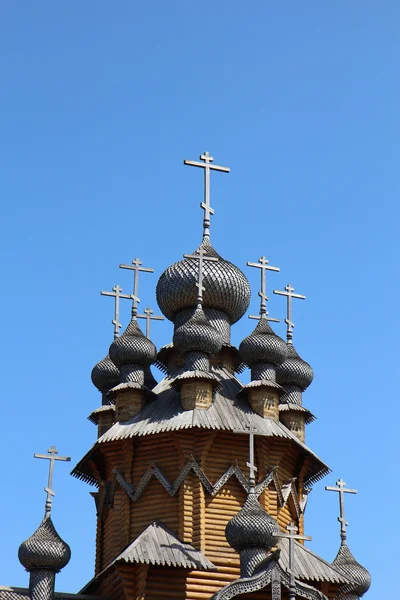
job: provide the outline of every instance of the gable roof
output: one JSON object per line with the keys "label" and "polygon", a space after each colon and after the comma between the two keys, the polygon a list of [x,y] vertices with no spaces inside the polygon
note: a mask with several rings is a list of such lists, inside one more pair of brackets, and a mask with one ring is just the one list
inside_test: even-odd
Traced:
{"label": "gable roof", "polygon": [[109,566],[121,561],[133,563],[142,563],[163,566],[172,566],[192,569],[209,570],[216,570],[215,565],[211,562],[199,551],[189,544],[181,541],[176,534],[160,521],[156,520],[141,533]]}

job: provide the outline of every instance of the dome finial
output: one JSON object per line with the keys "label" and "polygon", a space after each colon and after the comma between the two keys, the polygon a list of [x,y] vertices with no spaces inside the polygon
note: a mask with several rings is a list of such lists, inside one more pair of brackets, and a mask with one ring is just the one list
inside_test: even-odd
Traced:
{"label": "dome finial", "polygon": [[294,288],[289,284],[285,286],[285,291],[273,290],[274,294],[285,296],[287,297],[287,318],[284,320],[287,325],[287,343],[292,345],[293,332],[294,324],[292,320],[292,298],[303,299],[307,298],[304,295],[294,294]]}
{"label": "dome finial", "polygon": [[114,308],[114,319],[111,321],[114,326],[114,339],[119,338],[119,330],[122,326],[119,320],[119,316],[120,298],[134,300],[134,297],[131,293],[130,295],[122,294],[122,288],[117,284],[112,288],[112,292],[101,291],[101,295],[114,297],[115,301]]}
{"label": "dome finial", "polygon": [[202,162],[188,160],[184,160],[184,164],[190,166],[199,167],[204,169],[204,202],[200,203],[200,207],[204,210],[203,231],[203,238],[209,238],[210,234],[210,216],[214,214],[214,210],[211,208],[210,201],[210,170],[215,170],[227,173],[230,173],[230,168],[211,164],[214,159],[207,151],[199,157]]}
{"label": "dome finial", "polygon": [[326,491],[331,491],[338,492],[339,496],[339,504],[340,516],[337,518],[341,525],[341,544],[346,546],[347,530],[348,523],[345,519],[344,502],[344,494],[346,493],[357,494],[357,490],[345,488],[346,484],[342,479],[338,479],[336,483],[337,487],[325,486]]}
{"label": "dome finial", "polygon": [[266,293],[266,276],[268,271],[280,272],[280,268],[269,265],[267,260],[265,256],[259,258],[257,263],[247,261],[247,266],[258,268],[260,269],[261,279],[261,288],[258,294],[260,297],[260,306],[259,317],[257,316],[250,315],[249,318],[256,319],[265,318],[269,321],[274,322],[279,322],[279,319],[268,317],[267,305],[268,297]]}
{"label": "dome finial", "polygon": [[138,294],[138,280],[140,271],[154,273],[154,269],[150,268],[145,268],[141,266],[143,262],[138,258],[132,259],[132,265],[126,265],[120,264],[119,267],[124,269],[133,270],[134,272],[133,295],[132,293],[131,297],[133,301],[132,306],[132,317],[136,318],[137,314],[137,306],[140,301]]}
{"label": "dome finial", "polygon": [[52,484],[54,468],[54,461],[70,461],[71,457],[57,456],[58,452],[55,446],[50,447],[48,450],[48,454],[34,454],[34,458],[46,459],[49,460],[49,469],[48,482],[47,487],[44,488],[44,491],[47,492],[47,496],[45,506],[45,517],[50,517],[52,505],[52,497],[55,495],[52,489]]}

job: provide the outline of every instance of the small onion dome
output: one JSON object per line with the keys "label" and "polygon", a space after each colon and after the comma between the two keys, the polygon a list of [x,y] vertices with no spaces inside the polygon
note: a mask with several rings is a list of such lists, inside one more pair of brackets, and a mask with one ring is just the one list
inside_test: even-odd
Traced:
{"label": "small onion dome", "polygon": [[92,370],[91,374],[91,378],[92,382],[97,389],[101,392],[107,391],[119,383],[119,372],[117,368],[111,360],[108,354],[104,359],[97,363]]}
{"label": "small onion dome", "polygon": [[233,548],[239,552],[244,549],[251,548],[261,548],[270,549],[278,543],[280,530],[277,521],[262,508],[254,493],[249,493],[246,501],[243,507],[228,523],[226,527],[225,534],[228,542]]}
{"label": "small onion dome", "polygon": [[61,538],[57,533],[50,517],[45,517],[34,534],[21,544],[19,548],[18,555],[21,564],[29,571],[36,569],[47,569],[58,572],[69,563],[71,555],[70,547]]}
{"label": "small onion dome", "polygon": [[303,391],[310,385],[314,377],[314,372],[310,365],[302,359],[300,357],[292,344],[287,344],[288,351],[286,360],[276,368],[276,379],[279,384],[284,385],[297,385]]}
{"label": "small onion dome", "polygon": [[143,334],[138,325],[136,319],[132,319],[129,324],[124,333],[112,343],[109,350],[109,354],[112,361],[117,367],[126,364],[136,364],[149,365],[155,360],[157,352],[153,343]]}
{"label": "small onion dome", "polygon": [[[251,294],[249,282],[241,270],[231,263],[225,260],[216,252],[208,238],[204,238],[198,250],[203,249],[207,256],[217,258],[217,261],[204,261],[203,270],[204,276],[203,281],[205,289],[203,293],[203,308],[213,308],[225,312],[229,317],[231,323],[237,322],[247,311],[250,301]],[[156,291],[157,301],[161,311],[169,320],[173,321],[177,313],[187,308],[196,307],[198,294],[197,286],[199,265],[197,260],[186,258],[167,268],[158,280]]]}
{"label": "small onion dome", "polygon": [[356,561],[350,550],[346,544],[342,544],[335,559],[332,564],[343,572],[345,576],[354,582],[343,588],[343,592],[348,592],[357,596],[361,596],[367,592],[371,584],[371,577],[368,571]]}
{"label": "small onion dome", "polygon": [[259,362],[271,363],[277,365],[281,364],[285,359],[287,355],[287,345],[271,328],[266,318],[261,318],[253,332],[242,341],[239,347],[239,351],[245,363],[249,365]]}
{"label": "small onion dome", "polygon": [[190,319],[175,331],[173,339],[174,346],[176,346],[177,350],[182,353],[192,351],[203,352],[212,355],[216,354],[221,349],[222,343],[221,335],[215,328],[211,326],[204,313],[202,308],[198,307]]}

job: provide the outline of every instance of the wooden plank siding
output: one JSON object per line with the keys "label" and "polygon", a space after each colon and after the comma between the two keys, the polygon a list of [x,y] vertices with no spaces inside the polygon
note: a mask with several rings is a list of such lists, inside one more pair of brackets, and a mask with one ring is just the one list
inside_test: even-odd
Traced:
{"label": "wooden plank siding", "polygon": [[[154,600],[162,598],[168,600],[207,600],[223,586],[239,577],[239,556],[229,545],[224,534],[228,522],[244,505],[247,493],[233,475],[216,495],[212,496],[205,490],[197,475],[191,471],[174,497],[170,496],[157,479],[152,479],[138,500],[134,503],[117,483],[112,505],[100,515],[97,523],[96,560],[96,574],[104,569],[157,518],[176,533],[182,540],[202,551],[217,567],[216,571],[190,571],[175,567],[118,563],[109,575],[102,577],[96,592],[113,599]],[[248,478],[248,436],[223,431],[190,429],[177,432],[169,432],[105,443],[100,446],[105,464],[106,480],[113,481],[113,468],[120,470],[127,482],[136,488],[150,464],[155,464],[172,485],[192,454],[213,485],[235,461]],[[258,482],[262,480],[276,465],[281,484],[298,476],[298,495],[302,497],[302,476],[298,465],[303,466],[302,451],[285,438],[256,437],[255,450]],[[272,483],[260,496],[260,504],[276,518],[282,530],[292,521],[298,522],[293,503],[288,501],[284,507],[280,506],[277,493]],[[239,598],[257,600],[270,598],[270,591],[264,591]],[[305,528],[301,517],[299,524],[300,530]],[[282,599],[288,598],[283,592]]]}

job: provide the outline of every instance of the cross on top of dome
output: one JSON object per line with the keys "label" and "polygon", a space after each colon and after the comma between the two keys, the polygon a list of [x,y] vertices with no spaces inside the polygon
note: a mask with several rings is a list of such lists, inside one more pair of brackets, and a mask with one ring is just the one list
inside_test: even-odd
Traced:
{"label": "cross on top of dome", "polygon": [[341,478],[336,483],[337,487],[329,486],[325,486],[326,491],[331,491],[338,492],[339,496],[339,502],[340,516],[337,518],[341,525],[341,537],[342,543],[345,543],[347,535],[347,528],[348,524],[345,519],[344,502],[344,494],[346,493],[357,494],[357,490],[345,488],[346,484]]}
{"label": "cross on top of dome", "polygon": [[48,454],[34,454],[34,458],[46,459],[49,460],[49,468],[48,483],[44,490],[47,494],[45,506],[45,515],[46,517],[50,516],[52,504],[52,498],[55,494],[52,488],[52,482],[53,478],[54,466],[55,461],[70,461],[71,457],[57,456],[58,452],[55,446],[50,447],[48,450]]}
{"label": "cross on top of dome", "polygon": [[273,290],[274,294],[285,296],[287,297],[287,318],[284,320],[287,325],[287,341],[290,345],[292,342],[293,334],[293,330],[294,324],[292,320],[292,298],[303,299],[307,298],[303,295],[293,293],[295,289],[289,284],[285,286],[285,291]]}
{"label": "cross on top of dome", "polygon": [[123,326],[119,321],[119,316],[120,298],[126,299],[130,299],[134,300],[134,297],[131,293],[130,295],[122,294],[122,289],[119,285],[115,285],[112,289],[113,292],[101,291],[101,295],[114,297],[115,301],[114,308],[114,319],[111,321],[114,326],[114,340],[119,336],[119,329]]}
{"label": "cross on top of dome", "polygon": [[260,269],[261,279],[261,288],[258,294],[260,297],[260,306],[259,317],[251,315],[249,317],[255,319],[266,318],[268,321],[279,322],[279,319],[268,317],[267,305],[268,297],[266,293],[266,277],[267,271],[279,272],[280,268],[269,265],[267,260],[265,256],[259,258],[257,263],[247,261],[247,266],[258,268]]}
{"label": "cross on top of dome", "polygon": [[210,170],[214,170],[227,173],[230,173],[230,168],[212,164],[214,158],[207,151],[199,157],[202,162],[188,160],[184,160],[184,164],[190,166],[199,167],[204,169],[204,202],[200,203],[200,207],[204,210],[203,231],[203,237],[209,237],[210,233],[210,216],[214,214],[214,210],[211,208],[210,201]]}
{"label": "cross on top of dome", "polygon": [[196,287],[198,288],[198,295],[197,299],[198,307],[202,306],[203,300],[203,292],[205,289],[203,285],[203,274],[204,261],[218,262],[217,258],[205,255],[206,253],[203,248],[199,248],[196,253],[191,255],[187,254],[184,255],[184,258],[189,258],[198,261],[199,267],[198,275],[198,279],[196,283]]}
{"label": "cross on top of dome", "polygon": [[138,294],[138,282],[139,272],[147,272],[154,273],[154,269],[142,267],[142,261],[138,258],[132,259],[132,265],[126,265],[120,264],[119,267],[124,269],[133,270],[134,272],[134,278],[132,300],[133,300],[132,309],[132,316],[136,318],[137,312],[137,306],[140,301]]}

